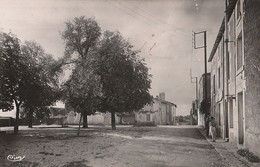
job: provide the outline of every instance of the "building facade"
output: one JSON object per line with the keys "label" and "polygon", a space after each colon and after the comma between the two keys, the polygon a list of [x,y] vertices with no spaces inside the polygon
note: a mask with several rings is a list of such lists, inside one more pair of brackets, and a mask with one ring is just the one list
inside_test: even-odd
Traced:
{"label": "building facade", "polygon": [[224,139],[235,145],[239,148],[246,148],[260,156],[260,74],[260,33],[259,29],[260,25],[260,1],[256,0],[228,0],[227,5],[226,12],[209,58],[209,62],[211,62],[211,115],[215,116],[219,130],[219,135]]}
{"label": "building facade", "polygon": [[177,105],[174,104],[165,100],[165,93],[161,93],[155,98],[153,98],[153,103],[148,105],[146,105],[139,111],[135,113],[135,120],[138,122],[148,122],[152,121],[157,125],[172,125],[176,123],[176,119],[175,121],[176,115],[176,111]]}
{"label": "building facade", "polygon": [[[198,125],[201,126],[205,126],[205,113],[204,115],[200,109],[201,107],[200,106],[203,100],[204,101],[210,101],[211,93],[211,87],[210,82],[211,82],[210,78],[211,74],[209,73],[207,73],[205,78],[205,74],[202,75],[199,81],[199,85],[198,98]],[[206,89],[205,86],[205,80],[207,83],[207,91],[204,89]]]}
{"label": "building facade", "polygon": [[196,100],[192,101],[192,103],[190,113],[191,125],[196,125],[203,126],[199,124],[198,121],[198,117],[200,116],[199,113],[200,115],[198,105],[199,103],[197,98]]}

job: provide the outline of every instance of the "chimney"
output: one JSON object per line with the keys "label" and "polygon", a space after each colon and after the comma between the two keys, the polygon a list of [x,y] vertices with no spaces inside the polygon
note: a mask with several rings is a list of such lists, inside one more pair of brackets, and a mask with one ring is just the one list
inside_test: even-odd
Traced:
{"label": "chimney", "polygon": [[161,100],[165,100],[165,92],[161,92],[160,94],[159,92],[159,99]]}

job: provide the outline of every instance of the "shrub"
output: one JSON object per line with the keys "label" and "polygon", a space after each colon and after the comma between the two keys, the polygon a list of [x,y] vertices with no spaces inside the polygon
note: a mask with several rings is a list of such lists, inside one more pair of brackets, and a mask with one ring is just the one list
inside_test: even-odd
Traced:
{"label": "shrub", "polygon": [[245,149],[239,149],[237,152],[238,154],[244,157],[249,153],[249,150]]}
{"label": "shrub", "polygon": [[145,122],[135,122],[133,126],[137,127],[148,126],[157,126],[154,121],[147,121]]}
{"label": "shrub", "polygon": [[259,157],[258,157],[251,152],[250,153],[248,149],[239,149],[237,152],[238,154],[242,156],[247,158],[248,160],[249,161],[255,163],[259,163],[260,161]]}
{"label": "shrub", "polygon": [[259,163],[260,161],[259,157],[258,157],[251,152],[249,152],[246,156],[247,159],[251,162]]}

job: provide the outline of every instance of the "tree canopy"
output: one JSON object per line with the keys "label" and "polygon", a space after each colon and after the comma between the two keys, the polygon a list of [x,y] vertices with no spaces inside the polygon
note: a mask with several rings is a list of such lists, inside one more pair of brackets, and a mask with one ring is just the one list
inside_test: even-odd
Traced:
{"label": "tree canopy", "polygon": [[64,102],[77,111],[77,112],[82,113],[86,111],[89,116],[92,112],[97,110],[99,102],[99,100],[101,96],[101,92],[100,77],[97,75],[95,73],[91,67],[91,63],[92,63],[91,59],[88,59],[88,61],[81,62],[76,64],[75,69],[73,69],[72,73],[69,79],[64,83],[62,87],[63,97]]}
{"label": "tree canopy", "polygon": [[205,117],[209,115],[210,115],[210,109],[211,105],[210,100],[206,99],[204,99],[200,104],[200,112],[201,114],[205,114]]}
{"label": "tree canopy", "polygon": [[123,38],[119,32],[114,32],[106,31],[103,35],[98,47],[97,59],[97,74],[101,76],[102,92],[102,110],[111,112],[112,129],[115,129],[115,112],[127,112],[141,109],[144,105],[152,101],[152,97],[149,93],[151,82],[151,75],[149,75],[148,70],[145,63],[143,59],[138,56],[138,52],[133,50],[133,46],[123,39]]}
{"label": "tree canopy", "polygon": [[98,39],[101,34],[101,29],[97,22],[96,22],[94,18],[86,18],[83,16],[79,17],[75,17],[72,21],[68,21],[65,23],[66,27],[62,34],[62,38],[64,39],[66,44],[65,49],[65,57],[67,58],[71,58],[73,54],[77,54],[81,59],[86,59],[89,51],[91,47],[95,46],[96,43]]}
{"label": "tree canopy", "polygon": [[[65,49],[65,54],[63,58],[64,63],[74,63],[74,68],[72,74],[67,82],[63,86],[64,101],[78,112],[82,113],[83,117],[83,128],[87,127],[87,116],[95,111],[93,108],[97,106],[96,104],[98,100],[96,98],[99,91],[99,79],[97,75],[93,71],[91,63],[93,58],[89,53],[95,46],[98,40],[101,33],[101,29],[96,21],[92,18],[86,18],[83,16],[79,17],[76,17],[71,21],[66,22],[66,27],[62,34],[62,38],[64,39],[66,44]],[[76,57],[72,56],[76,55]]]}
{"label": "tree canopy", "polygon": [[0,40],[0,109],[11,110],[15,105],[17,110],[16,113],[15,134],[18,132],[19,108],[22,106],[29,111],[30,118],[36,108],[40,110],[56,101],[60,97],[59,90],[59,74],[63,71],[61,67],[67,64],[73,63],[72,73],[68,80],[62,85],[62,100],[77,111],[83,114],[83,125],[87,114],[91,114],[98,110],[104,112],[111,112],[111,117],[112,129],[115,129],[115,113],[135,111],[140,109],[146,104],[152,102],[152,96],[148,93],[151,86],[151,77],[149,70],[144,61],[130,43],[126,41],[118,31],[115,32],[107,31],[101,34],[101,29],[95,19],[82,16],[74,19],[65,23],[66,27],[62,34],[65,44],[65,56],[56,62],[51,55],[47,54],[41,46],[35,42],[31,42],[27,41],[23,43],[13,34],[0,33]]}
{"label": "tree canopy", "polygon": [[[26,41],[22,46],[22,52],[23,56],[27,58],[28,68],[30,72],[34,78],[30,80],[31,82],[27,92],[25,100],[22,106],[23,106],[28,115],[29,121],[29,127],[32,127],[33,112],[38,113],[45,110],[43,109],[47,106],[53,105],[53,103],[57,101],[60,97],[59,89],[58,84],[58,77],[59,71],[54,70],[56,62],[51,55],[47,54],[44,50],[40,45],[33,41]],[[40,114],[35,114],[38,115]]]}
{"label": "tree canopy", "polygon": [[[111,112],[112,124],[112,128],[115,129],[115,112],[128,112],[140,109],[146,104],[151,102],[152,97],[149,93],[151,82],[151,74],[150,76],[144,60],[138,56],[138,52],[134,50],[132,45],[125,41],[119,32],[114,32],[106,31],[101,34],[101,29],[97,23],[93,18],[86,18],[82,16],[74,19],[65,23],[66,27],[62,34],[62,36],[66,43],[64,59],[65,61],[74,63],[74,68],[68,81],[63,85],[64,101],[76,110],[80,110],[81,114],[91,113],[90,110],[94,105],[100,111],[107,112],[107,111]],[[77,57],[73,57],[75,54]]]}
{"label": "tree canopy", "polygon": [[54,59],[49,55],[45,54],[43,49],[39,45],[34,42],[27,42],[23,45],[17,37],[13,34],[1,33],[0,36],[0,46],[1,54],[0,61],[1,65],[0,76],[0,98],[1,103],[0,108],[6,110],[12,109],[14,104],[16,107],[16,121],[14,129],[14,133],[17,134],[18,130],[19,122],[18,124],[19,116],[19,110],[21,106],[29,108],[50,105],[57,99],[57,94],[58,90],[54,86],[57,82],[54,74],[50,67],[55,63]]}

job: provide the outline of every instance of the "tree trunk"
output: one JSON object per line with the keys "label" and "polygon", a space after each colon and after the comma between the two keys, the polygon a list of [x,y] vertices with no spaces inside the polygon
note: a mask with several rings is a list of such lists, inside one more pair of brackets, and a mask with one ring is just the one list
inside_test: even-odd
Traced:
{"label": "tree trunk", "polygon": [[81,120],[83,115],[82,116],[82,112],[80,116],[78,131],[77,134],[78,137],[80,133]]}
{"label": "tree trunk", "polygon": [[31,128],[32,128],[33,114],[33,110],[31,109],[29,109],[28,118],[28,127]]}
{"label": "tree trunk", "polygon": [[115,111],[111,111],[111,124],[112,130],[116,130],[115,117]]}
{"label": "tree trunk", "polygon": [[16,118],[14,126],[14,134],[17,135],[18,134],[19,120],[19,113],[20,105],[17,104],[17,101],[16,104]]}
{"label": "tree trunk", "polygon": [[87,112],[85,110],[83,113],[83,128],[88,128],[87,116]]}

